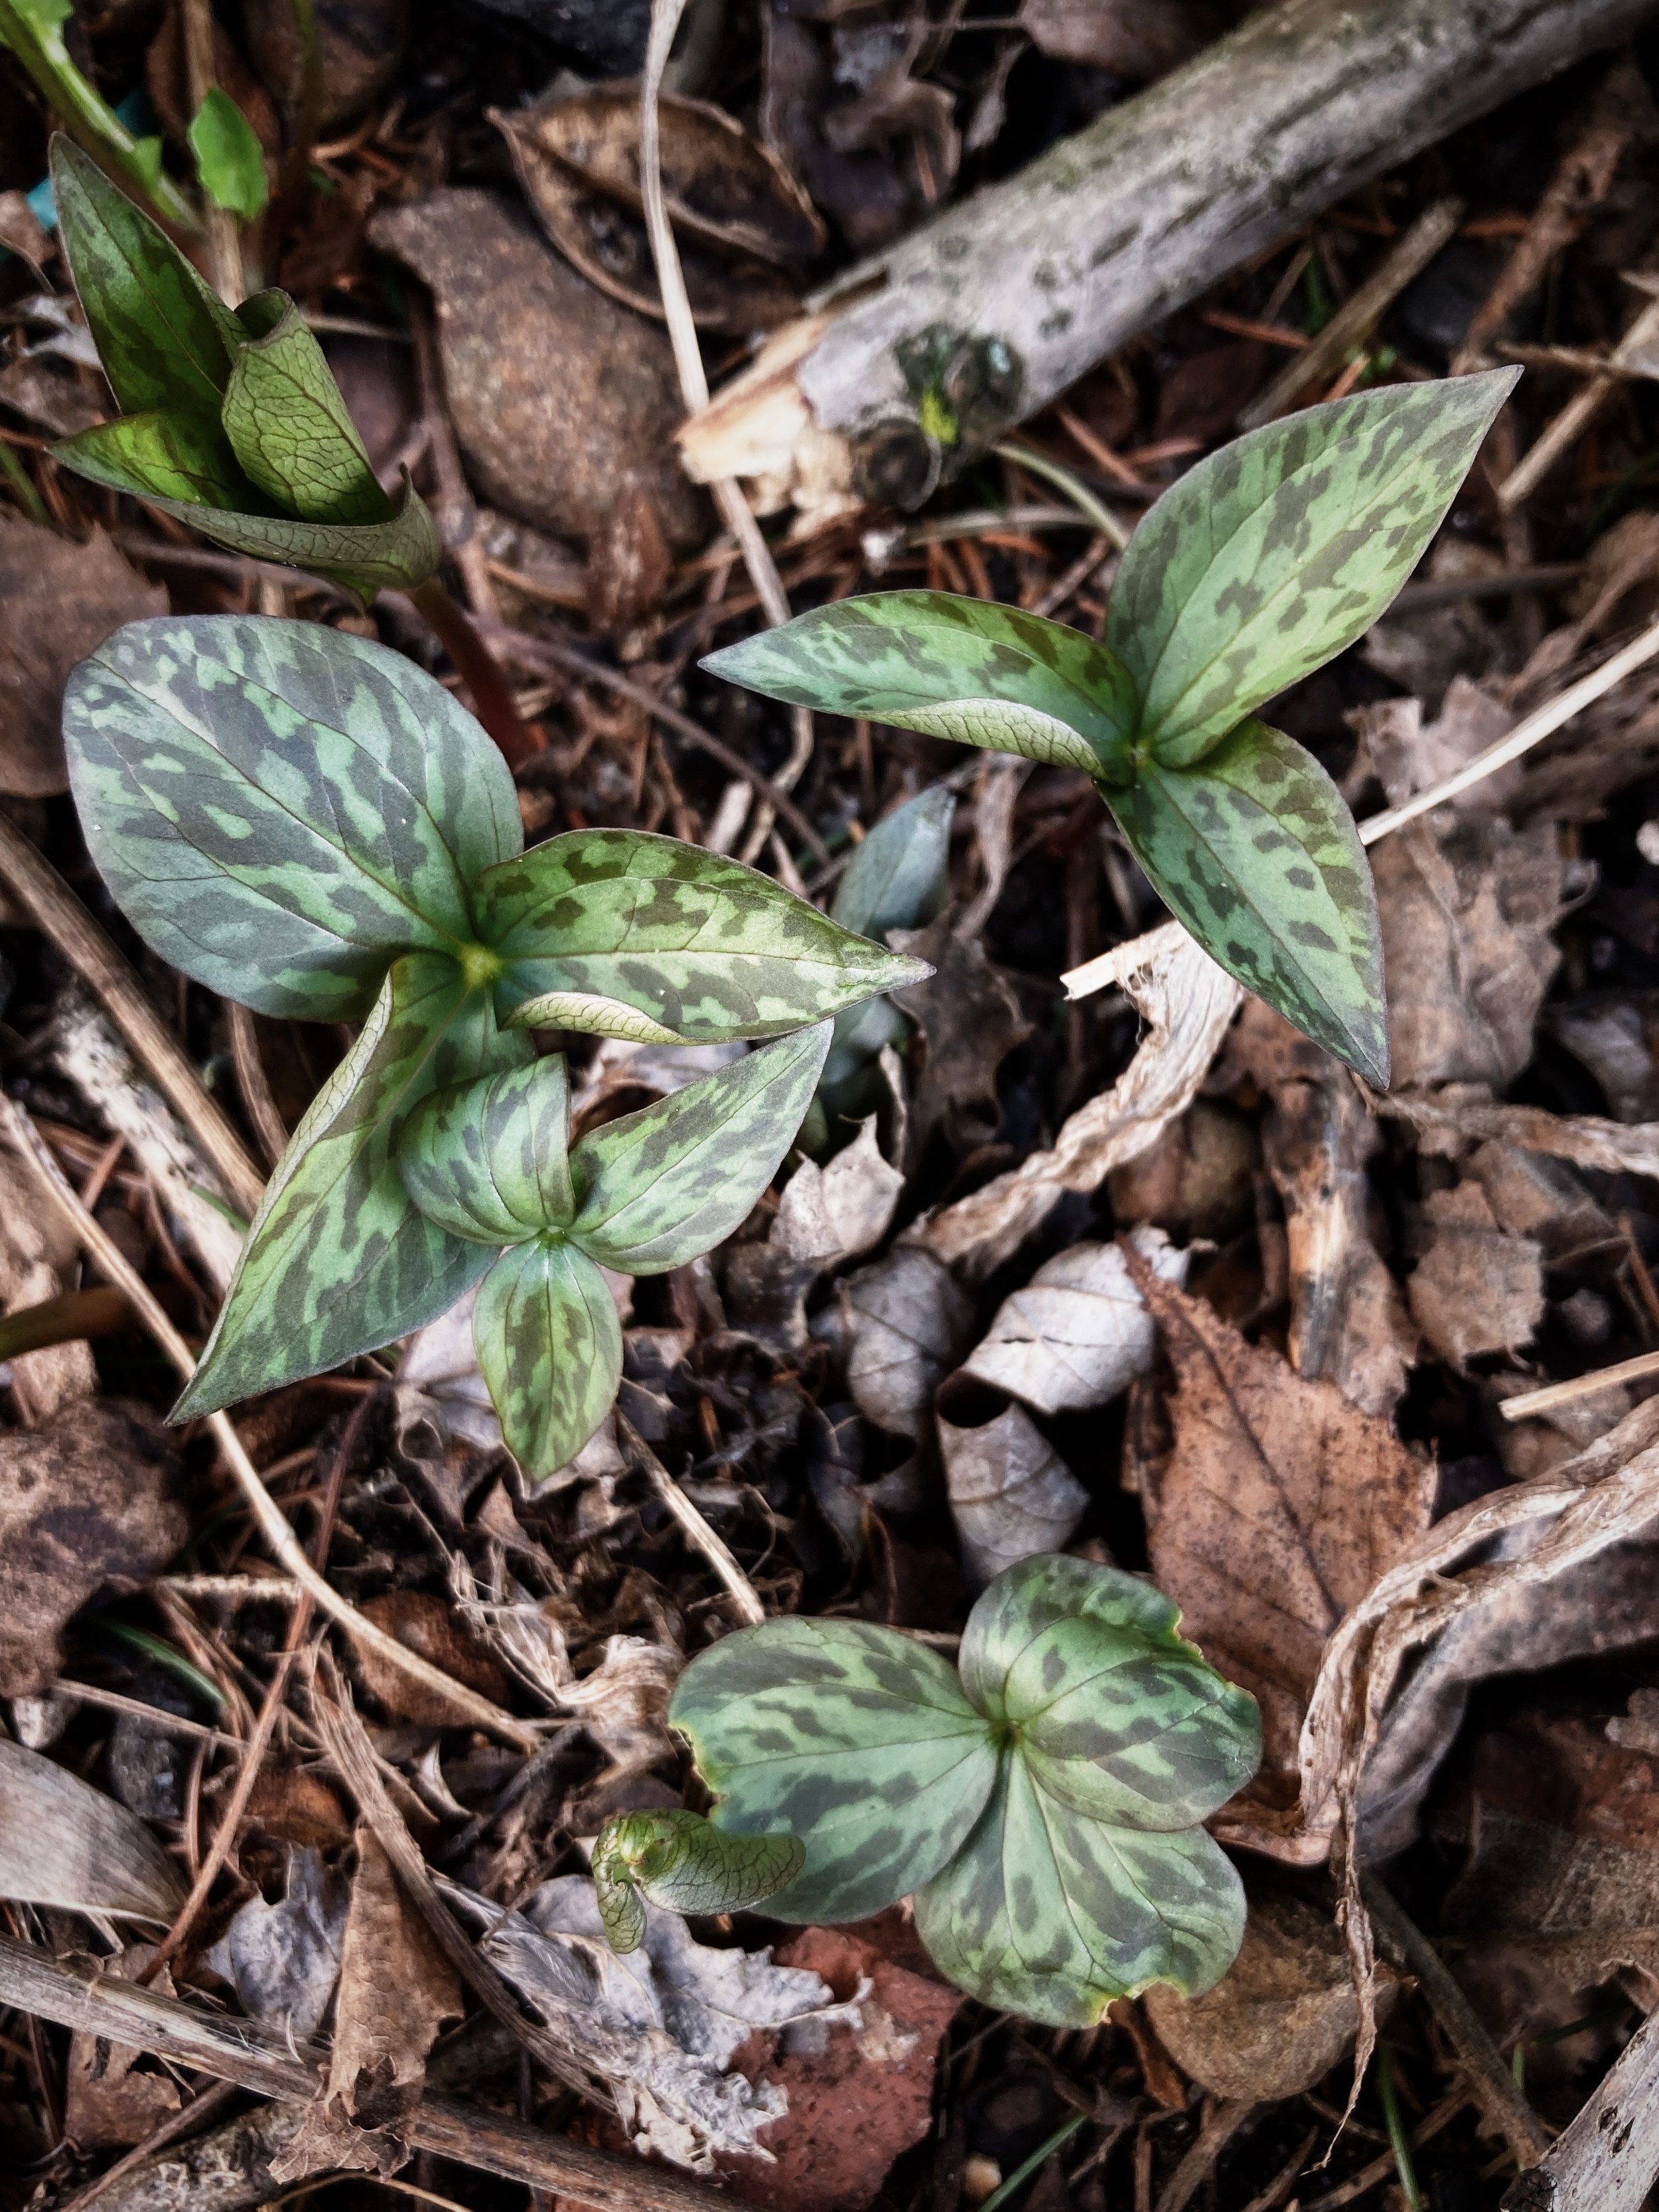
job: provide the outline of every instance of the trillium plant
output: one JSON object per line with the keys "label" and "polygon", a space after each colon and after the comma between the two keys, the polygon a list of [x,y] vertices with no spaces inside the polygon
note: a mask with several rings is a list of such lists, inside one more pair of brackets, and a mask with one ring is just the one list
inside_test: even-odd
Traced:
{"label": "trillium plant", "polygon": [[[1055,2026],[1091,2025],[1113,2000],[1164,1981],[1193,1995],[1212,1985],[1235,1957],[1245,1925],[1243,1889],[1232,1864],[1200,1824],[1254,1774],[1261,1753],[1255,1699],[1217,1674],[1176,1632],[1176,1608],[1133,1576],[1054,1553],[1018,1562],[988,1586],[969,1615],[957,1666],[899,1631],[840,1619],[782,1618],[731,1634],[690,1663],[668,1709],[714,1799],[709,1832],[690,1814],[623,1816],[602,1834],[593,1858],[603,1919],[614,1941],[639,1941],[645,1899],[684,1911],[765,1900],[767,1913],[796,1923],[851,1922],[912,1896],[918,1933],[945,1975],[984,2003]],[[770,1854],[739,1861],[735,1847],[763,1842]],[[717,1893],[717,1906],[682,1901]]]}
{"label": "trillium plant", "polygon": [[[362,1024],[301,1123],[267,1186],[217,1322],[175,1414],[181,1419],[338,1365],[434,1320],[475,1285],[474,1342],[510,1447],[532,1477],[567,1464],[605,1416],[620,1381],[623,1342],[609,1279],[679,1267],[729,1237],[768,1187],[811,1103],[838,1012],[930,970],[854,934],[770,880],[726,858],[662,836],[604,829],[557,836],[526,852],[511,774],[482,728],[434,680],[403,656],[344,633],[288,620],[219,617],[147,621],[122,629],[71,676],[64,714],[70,777],[88,848],[114,897],[147,943],[185,975],[264,1014]],[[659,1042],[769,1042],[674,1096],[571,1139],[565,1060],[538,1054],[530,1031],[550,1029]]]}
{"label": "trillium plant", "polygon": [[952,595],[907,591],[841,600],[711,655],[703,665],[777,700],[931,733],[1088,774],[1129,846],[1169,908],[1224,969],[1378,1086],[1387,1086],[1389,1065],[1380,933],[1370,875],[1354,823],[1334,785],[1310,752],[1258,716],[1258,709],[1354,641],[1384,611],[1430,544],[1519,369],[1381,389],[1317,406],[1245,435],[1196,465],[1152,506],[1121,556],[1103,643],[1023,611]]}

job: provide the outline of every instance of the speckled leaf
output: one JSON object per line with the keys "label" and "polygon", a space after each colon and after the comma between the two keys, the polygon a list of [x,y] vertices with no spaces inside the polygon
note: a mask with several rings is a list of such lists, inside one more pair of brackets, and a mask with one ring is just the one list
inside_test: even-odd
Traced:
{"label": "speckled leaf", "polygon": [[1060,1553],[1022,1559],[996,1577],[974,1606],[958,1659],[965,1692],[992,1722],[1018,1729],[1019,1753],[1039,1789],[1072,1811],[1140,1830],[1170,1830],[1202,1820],[1232,1796],[1255,1771],[1261,1755],[1260,1720],[1255,1700],[1206,1665],[1195,1646],[1176,1635],[1177,1607],[1155,1589],[1129,1575]]}
{"label": "speckled leaf", "polygon": [[340,631],[276,619],[221,617],[148,621],[124,628],[73,672],[65,697],[64,733],[70,776],[89,849],[120,906],[157,952],[197,981],[267,1013],[332,1018],[362,1012],[398,951],[464,944],[471,935],[465,885],[471,872],[514,852],[522,835],[510,775],[482,731],[441,686],[404,657]]}
{"label": "speckled leaf", "polygon": [[797,1923],[855,1920],[883,1909],[936,1875],[966,1837],[993,1791],[998,1763],[985,1723],[966,1700],[953,1669],[937,1654],[893,1630],[853,1621],[789,1617],[731,1634],[690,1662],[668,1707],[671,1723],[688,1735],[702,1776],[716,1796],[715,1826],[738,1834],[793,1833],[805,1844],[805,1867],[768,1905],[774,1917]]}
{"label": "speckled leaf", "polygon": [[1255,720],[1240,726],[1196,769],[1173,772],[1148,763],[1133,787],[1109,795],[1120,826],[1157,890],[1212,958],[1314,1040],[1325,1046],[1380,1089],[1388,1086],[1389,1060],[1380,931],[1371,877],[1351,817],[1332,781],[1310,754],[1284,734]]}
{"label": "speckled leaf", "polygon": [[413,487],[406,471],[389,520],[361,525],[313,521],[259,512],[240,512],[154,495],[150,503],[219,544],[249,556],[297,567],[335,580],[368,602],[384,586],[412,591],[431,575],[442,554],[433,517]]}
{"label": "speckled leaf", "polygon": [[174,1418],[183,1419],[335,1366],[437,1318],[476,1281],[489,1262],[489,1249],[451,1237],[410,1204],[394,1164],[393,1144],[403,1117],[430,1090],[526,1057],[528,1041],[496,1030],[486,993],[468,990],[457,962],[442,954],[411,953],[394,963],[355,1044],[307,1111],[268,1185],[217,1322]]}
{"label": "speckled leaf", "polygon": [[231,369],[222,411],[223,428],[246,476],[283,509],[308,522],[352,525],[386,524],[393,515],[393,504],[378,482],[319,343],[291,302],[272,331],[243,347]]}
{"label": "speckled leaf", "polygon": [[571,1154],[570,1169],[579,1207],[570,1234],[584,1250],[607,1267],[633,1274],[664,1272],[711,1249],[744,1221],[792,1145],[811,1100],[830,1042],[830,1024],[823,1023],[767,1046],[639,1112],[602,1126],[581,1139]]}
{"label": "speckled leaf", "polygon": [[622,1375],[623,1345],[620,1326],[608,1285],[596,1265],[555,1235],[517,1244],[501,1255],[479,1286],[473,1313],[473,1337],[478,1364],[501,1419],[506,1443],[532,1480],[544,1479],[568,1463],[592,1435],[614,1401]]}
{"label": "speckled leaf", "polygon": [[457,1237],[499,1247],[569,1222],[574,1211],[568,1161],[568,1084],[563,1057],[554,1055],[465,1085],[449,1087],[426,1099],[404,1126],[398,1147],[398,1164],[405,1188],[425,1217]]}
{"label": "speckled leaf", "polygon": [[836,601],[708,656],[704,668],[784,702],[924,732],[963,743],[1122,780],[1126,743],[1135,721],[1136,700],[1126,671],[1111,652],[1079,633],[1015,608],[950,594],[907,590]]}
{"label": "speckled leaf", "polygon": [[[502,1020],[641,1036],[642,1041],[719,1041],[783,1034],[930,971],[844,929],[775,882],[734,861],[668,838],[620,830],[561,835],[483,877],[475,891],[479,932],[507,964],[496,998]],[[639,1028],[617,1026],[626,1018],[629,1008]]]}
{"label": "speckled leaf", "polygon": [[1211,1987],[1230,1966],[1244,1934],[1245,1901],[1238,1874],[1201,1827],[1157,1834],[1116,1827],[1080,1815],[1040,1790],[1018,1756],[1005,1754],[991,1801],[963,1848],[915,1896],[916,1929],[940,1971],[986,2005],[1057,2027],[1093,2026],[1112,2001],[1164,1980],[1192,1995]]}
{"label": "speckled leaf", "polygon": [[782,1834],[742,1836],[723,1832],[693,1811],[672,1809],[622,1813],[606,1821],[593,1845],[592,1865],[602,1925],[612,1948],[623,1954],[638,1948],[646,1929],[640,1899],[682,1915],[726,1913],[747,1908],[771,1897],[799,1871],[805,1854],[799,1838]]}
{"label": "speckled leaf", "polygon": [[61,134],[51,142],[50,168],[60,233],[93,338],[114,397],[125,412],[176,411],[216,424],[222,396],[244,335],[231,312],[156,224],[105,178],[91,158]]}
{"label": "speckled leaf", "polygon": [[1154,505],[1131,540],[1112,592],[1106,641],[1127,667],[1143,703],[1139,738],[1166,766],[1185,766],[1201,757],[1250,713],[1354,641],[1384,611],[1425,552],[1521,370],[1507,368],[1457,379],[1382,388],[1308,409],[1240,438],[1197,464]]}
{"label": "speckled leaf", "polygon": [[258,495],[246,479],[220,426],[211,420],[175,413],[127,413],[109,422],[95,425],[52,448],[54,459],[96,483],[147,500],[237,507],[258,504]]}

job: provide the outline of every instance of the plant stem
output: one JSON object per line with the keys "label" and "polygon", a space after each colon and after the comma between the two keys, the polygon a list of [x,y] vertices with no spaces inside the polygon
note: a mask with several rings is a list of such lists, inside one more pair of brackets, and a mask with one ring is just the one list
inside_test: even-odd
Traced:
{"label": "plant stem", "polygon": [[[188,104],[191,115],[198,114],[216,83],[214,17],[210,0],[184,0],[180,19]],[[212,280],[225,305],[233,308],[240,304],[246,291],[236,216],[229,210],[219,207],[204,186],[203,201]]]}
{"label": "plant stem", "polygon": [[997,2212],[1024,2183],[1038,2172],[1046,2161],[1085,2124],[1091,2115],[1084,2111],[1074,2111],[1050,2136],[990,2193],[980,2208],[980,2212]]}
{"label": "plant stem", "polygon": [[309,183],[312,153],[319,131],[322,92],[322,66],[313,0],[289,0],[301,58],[297,100],[283,118],[288,140],[279,170],[278,186],[271,212],[268,245],[273,267],[279,258],[283,240],[296,223],[305,202]]}
{"label": "plant stem", "polygon": [[1422,2212],[1425,2202],[1417,2179],[1395,2084],[1393,2047],[1385,2042],[1380,2045],[1378,2054],[1377,2086],[1390,2146],[1408,2212]]}
{"label": "plant stem", "polygon": [[992,446],[993,453],[1059,489],[1093,526],[1120,554],[1127,547],[1129,534],[1127,528],[1072,471],[1014,441],[1001,441]]}
{"label": "plant stem", "polygon": [[9,1362],[36,1350],[114,1334],[133,1326],[135,1319],[123,1294],[106,1286],[76,1290],[11,1312],[0,1320],[0,1360]]}
{"label": "plant stem", "polygon": [[138,149],[138,142],[70,59],[58,25],[46,29],[8,0],[0,0],[0,44],[9,49],[71,137],[129,192],[152,209],[170,227],[190,234],[200,232],[201,223],[190,203],[159,167],[152,173]]}
{"label": "plant stem", "polygon": [[477,716],[495,743],[510,768],[517,768],[540,749],[534,735],[520,718],[503,672],[475,624],[434,574],[408,596],[437,636],[471,695]]}

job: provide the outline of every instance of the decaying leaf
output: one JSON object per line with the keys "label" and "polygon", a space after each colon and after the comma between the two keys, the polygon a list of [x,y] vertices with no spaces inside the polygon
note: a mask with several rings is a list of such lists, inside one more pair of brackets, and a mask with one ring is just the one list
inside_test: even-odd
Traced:
{"label": "decaying leaf", "polygon": [[[432,1594],[400,1589],[367,1601],[362,1610],[381,1629],[455,1679],[498,1702],[506,1693],[506,1681],[490,1657],[459,1628],[446,1601]],[[456,1724],[461,1716],[441,1695],[412,1680],[405,1672],[366,1647],[356,1654],[367,1689],[396,1717],[435,1729]]]}
{"label": "decaying leaf", "polygon": [[0,794],[42,799],[69,788],[59,725],[63,688],[71,669],[124,623],[167,612],[166,587],[149,583],[124,559],[98,527],[84,544],[13,515],[0,516],[0,605],[6,611],[0,642]]}
{"label": "decaying leaf", "polygon": [[329,2011],[337,1983],[349,1897],[344,1877],[328,1867],[316,1847],[301,1846],[288,1855],[283,1893],[273,1905],[258,1893],[240,1905],[218,1942],[205,1954],[206,1963],[233,1987],[244,2014],[302,2042],[314,2037]]}
{"label": "decaying leaf", "polygon": [[911,1107],[911,1152],[919,1159],[937,1129],[956,1152],[963,1153],[994,1135],[1000,1115],[995,1075],[1002,1060],[1030,1032],[1012,985],[988,958],[976,940],[955,934],[949,913],[918,932],[895,930],[890,933],[894,948],[928,962],[936,970],[927,981],[891,993],[892,1000],[917,1024],[925,1043],[925,1056]]}
{"label": "decaying leaf", "polygon": [[981,1281],[1034,1232],[1066,1191],[1092,1191],[1119,1164],[1136,1158],[1192,1103],[1244,994],[1182,928],[1153,932],[1128,951],[1120,972],[1122,988],[1146,1025],[1134,1060],[1114,1085],[1066,1121],[1052,1151],[1034,1152],[1018,1168],[933,1214],[915,1233],[927,1248],[970,1280]]}
{"label": "decaying leaf", "polygon": [[343,1934],[337,2014],[325,2096],[352,2118],[380,2125],[419,2100],[426,2057],[444,2023],[459,2017],[463,2009],[460,1982],[423,1923],[403,1901],[390,1862],[368,1825],[360,1822],[356,1837],[357,1863]]}
{"label": "decaying leaf", "polygon": [[659,330],[588,285],[538,239],[526,216],[488,191],[470,187],[444,189],[420,202],[380,213],[369,226],[372,241],[412,268],[436,295],[447,405],[479,486],[495,506],[550,532],[588,538],[599,530],[620,492],[635,486],[650,496],[669,544],[684,547],[697,537],[697,505],[675,461],[672,436],[681,407],[667,340]]}
{"label": "decaying leaf", "polygon": [[1394,1085],[1409,1090],[1460,1081],[1503,1085],[1513,1079],[1531,1056],[1538,1011],[1560,957],[1550,937],[1561,902],[1562,867],[1553,823],[1516,833],[1502,817],[1450,815],[1417,823],[1378,844],[1372,856],[1384,946]]}
{"label": "decaying leaf", "polygon": [[[1089,1504],[1089,1494],[1022,1407],[971,1383],[945,1388],[937,1426],[951,1511],[960,1539],[964,1574],[971,1588],[979,1589],[1017,1561],[1037,1553],[1060,1551],[1074,1534]],[[1000,1407],[988,1419],[973,1419],[981,1409]]]}
{"label": "decaying leaf", "polygon": [[[781,161],[717,106],[669,93],[659,103],[664,191],[695,320],[701,328],[744,334],[769,328],[797,310],[798,279],[824,244],[825,231],[811,203]],[[568,91],[558,86],[532,108],[491,112],[491,118],[507,139],[525,191],[557,248],[596,286],[641,313],[662,320],[661,297],[643,218],[639,173],[639,96],[634,85],[587,86]]]}
{"label": "decaying leaf", "polygon": [[1407,1286],[1412,1317],[1438,1355],[1460,1370],[1475,1354],[1520,1349],[1529,1341],[1545,1311],[1541,1248],[1533,1238],[1504,1232],[1480,1183],[1471,1177],[1451,1189],[1428,1192],[1423,1201],[1426,1243]]}
{"label": "decaying leaf", "polygon": [[[144,2063],[137,2047],[110,2044],[96,2036],[78,2032],[71,2037],[64,2081],[64,2131],[82,2150],[124,2148],[141,2142],[179,2109],[181,2100],[177,2082],[152,2063]],[[119,1978],[132,1978],[143,1972],[155,1954],[151,1944],[135,1944],[102,1963],[103,1972]],[[174,1995],[170,1973],[164,1968],[155,1984],[163,1994]]]}
{"label": "decaying leaf", "polygon": [[1269,1346],[1251,1345],[1203,1302],[1158,1279],[1138,1256],[1130,1261],[1176,1373],[1173,1452],[1143,1493],[1155,1581],[1180,1606],[1183,1628],[1222,1673],[1251,1690],[1262,1707],[1265,1783],[1293,1788],[1303,1720],[1330,1633],[1428,1524],[1436,1483],[1431,1463],[1410,1453],[1382,1420],[1359,1412],[1333,1382],[1301,1380]]}
{"label": "decaying leaf", "polygon": [[1120,0],[1023,0],[1018,21],[1041,51],[1056,59],[1097,69],[1135,83],[1151,82],[1189,59],[1224,29],[1227,11],[1206,0],[1169,0],[1152,9]]}
{"label": "decaying leaf", "polygon": [[[1197,1999],[1185,1999],[1166,1984],[1153,1985],[1140,2000],[1158,2037],[1182,2070],[1212,2094],[1255,2103],[1290,2099],[1313,2087],[1354,2045],[1359,2025],[1358,2008],[1346,1948],[1329,1917],[1293,1896],[1267,1891],[1252,1894],[1243,1942],[1237,1960],[1216,1986]],[[1384,2015],[1397,1990],[1399,1977],[1379,1961],[1376,2010]]]}
{"label": "decaying leaf", "polygon": [[[1391,807],[1450,775],[1507,733],[1516,718],[1511,710],[1464,674],[1453,677],[1437,719],[1425,722],[1423,700],[1412,696],[1383,700],[1353,710],[1348,720],[1359,738],[1361,755],[1346,783],[1350,791],[1367,768],[1375,771]],[[1491,775],[1458,795],[1452,804],[1465,810],[1489,813],[1502,809],[1513,794],[1522,774],[1517,764]]]}
{"label": "decaying leaf", "polygon": [[[1118,1245],[1085,1243],[1074,1246],[1039,1267],[1028,1285],[1006,1298],[985,1337],[963,1363],[962,1372],[1046,1414],[1109,1403],[1152,1366],[1157,1340],[1154,1325]],[[1184,1285],[1188,1257],[1157,1229],[1133,1230],[1128,1240],[1160,1279]]]}
{"label": "decaying leaf", "polygon": [[[71,1286],[79,1256],[58,1208],[46,1200],[38,1171],[29,1161],[0,1146],[0,1314],[9,1315],[52,1299]],[[27,1421],[37,1426],[70,1401],[92,1396],[98,1381],[89,1344],[80,1340],[15,1356],[9,1362],[13,1390]]]}
{"label": "decaying leaf", "polygon": [[189,1525],[182,1500],[179,1465],[168,1433],[149,1408],[128,1401],[82,1399],[68,1401],[36,1431],[0,1433],[0,1558],[4,1559],[5,1605],[0,1612],[0,1695],[26,1695],[45,1691],[59,1671],[58,1635],[77,1609],[106,1584],[136,1583],[165,1566],[185,1540]]}
{"label": "decaying leaf", "polygon": [[860,1412],[878,1427],[915,1440],[925,1433],[935,1389],[962,1353],[972,1321],[972,1304],[940,1261],[924,1248],[902,1244],[884,1258],[855,1273],[844,1288],[852,1342],[848,1362],[848,1388]]}
{"label": "decaying leaf", "polygon": [[[1254,1218],[1261,1148],[1256,1120],[1212,1098],[1200,1097],[1177,1119],[1169,1123],[1153,1145],[1108,1177],[1108,1192],[1114,1218],[1121,1223],[1151,1224],[1187,1241],[1197,1237],[1222,1243],[1241,1233]],[[1246,1017],[1257,1009],[1274,1019],[1261,1000],[1246,1001]]]}
{"label": "decaying leaf", "polygon": [[481,1932],[480,1949],[535,2013],[574,2044],[615,2091],[620,2114],[636,2149],[694,2169],[708,2169],[715,2152],[765,2159],[758,2131],[787,2109],[784,2094],[769,2082],[756,2085],[728,2068],[748,2034],[807,2019],[857,2021],[856,2008],[835,2007],[831,1991],[816,1974],[773,1966],[769,1953],[712,1949],[694,1942],[679,1917],[648,1907],[641,1947],[620,1958],[605,1943],[592,1884],[576,1875],[545,1883],[512,1912],[446,1884],[445,1895]]}
{"label": "decaying leaf", "polygon": [[1372,1241],[1370,1194],[1364,1167],[1382,1141],[1346,1072],[1260,1000],[1250,1000],[1229,1043],[1232,1061],[1248,1072],[1273,1100],[1262,1133],[1266,1161],[1285,1208],[1292,1311],[1289,1347],[1297,1372],[1307,1380],[1332,1380],[1362,1412],[1387,1417],[1401,1399],[1419,1341],[1397,1286]]}
{"label": "decaying leaf", "polygon": [[885,1236],[904,1183],[902,1174],[885,1160],[878,1140],[876,1118],[860,1123],[858,1135],[822,1167],[809,1158],[792,1174],[765,1241],[738,1244],[729,1250],[721,1272],[731,1319],[783,1349],[798,1350],[808,1339],[803,1299],[817,1278],[870,1251]]}
{"label": "decaying leaf", "polygon": [[11,1900],[168,1925],[184,1898],[184,1888],[173,1867],[145,1825],[123,1807],[55,1762],[0,1735],[0,1896]]}

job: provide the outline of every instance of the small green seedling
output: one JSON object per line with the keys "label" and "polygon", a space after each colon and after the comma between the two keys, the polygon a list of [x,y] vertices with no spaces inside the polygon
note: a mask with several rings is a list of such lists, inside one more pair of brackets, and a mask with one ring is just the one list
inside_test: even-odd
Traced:
{"label": "small green seedling", "polygon": [[725,1832],[690,1810],[621,1813],[606,1822],[594,1844],[592,1867],[602,1927],[613,1950],[623,1954],[636,1950],[646,1935],[645,1902],[683,1915],[726,1913],[758,1904],[775,1894],[800,1871],[805,1849],[797,1838],[785,1834],[742,1835]]}
{"label": "small green seedling", "polygon": [[209,88],[186,133],[203,188],[214,204],[237,216],[244,223],[255,221],[268,203],[269,189],[263,152],[258,138],[241,108],[220,87]]}
{"label": "small green seedling", "polygon": [[791,1923],[855,1921],[912,1895],[919,1935],[948,1978],[988,2005],[1060,2027],[1094,2024],[1112,2001],[1164,1980],[1192,1995],[1211,1987],[1236,1956],[1245,1923],[1243,1889],[1232,1865],[1200,1825],[1251,1777],[1261,1756],[1255,1701],[1215,1674],[1176,1632],[1176,1607],[1134,1577],[1060,1554],[1021,1560],[992,1582],[969,1613],[955,1670],[937,1653],[895,1630],[839,1619],[780,1619],[732,1634],[690,1663],[668,1709],[715,1799],[713,1824],[732,1835],[799,1838],[805,1847],[802,1870],[769,1899],[768,1912]]}
{"label": "small green seedling", "polygon": [[[254,617],[149,620],[122,629],[71,675],[64,708],[66,756],[88,847],[116,900],[147,943],[187,976],[267,1015],[363,1024],[305,1116],[270,1179],[218,1320],[175,1416],[185,1419],[338,1364],[423,1326],[476,1285],[474,1340],[510,1446],[533,1477],[565,1465],[605,1416],[621,1376],[621,1333],[603,1268],[637,1275],[681,1266],[732,1233],[769,1184],[809,1106],[838,1012],[928,969],[856,936],[769,879],[721,856],[661,836],[621,830],[575,831],[526,851],[511,775],[477,723],[424,671],[381,646],[319,626]],[[651,1042],[772,1041],[702,1082],[568,1144],[566,1063],[537,1056],[528,1030],[553,1028]]]}
{"label": "small green seedling", "polygon": [[1312,408],[1243,437],[1200,462],[1153,505],[1122,556],[1103,644],[1023,611],[950,595],[908,591],[841,600],[708,657],[704,666],[779,700],[921,731],[1089,774],[1160,896],[1218,964],[1376,1085],[1387,1086],[1389,1058],[1380,933],[1370,873],[1352,818],[1333,782],[1306,750],[1256,717],[1258,708],[1349,646],[1382,614],[1425,552],[1520,371],[1507,368],[1452,380],[1387,387]]}
{"label": "small green seedling", "polygon": [[186,234],[200,229],[198,215],[161,167],[163,145],[160,136],[136,137],[72,60],[64,39],[64,25],[75,15],[74,0],[0,0],[0,48],[11,52],[50,107],[82,143],[96,148],[104,161],[123,176],[168,222]]}
{"label": "small green seedling", "polygon": [[[432,518],[407,476],[395,501],[380,486],[316,338],[286,293],[272,289],[229,309],[155,223],[112,185],[88,157],[61,136],[52,142],[51,169],[64,248],[119,416],[55,446],[55,458],[93,482],[141,498],[240,554],[304,568],[370,600],[383,586],[416,592],[434,572],[442,550]],[[202,115],[191,137],[221,204],[249,204],[264,174],[258,151]]]}

